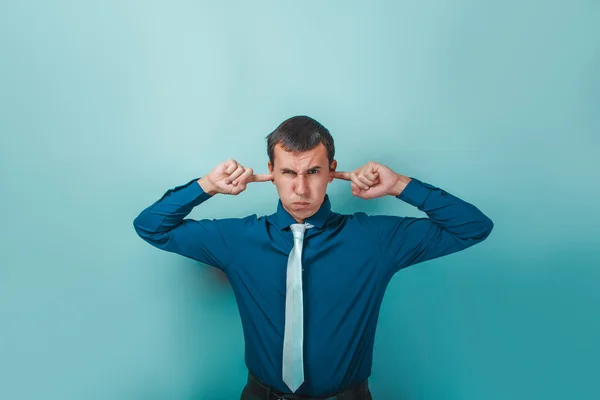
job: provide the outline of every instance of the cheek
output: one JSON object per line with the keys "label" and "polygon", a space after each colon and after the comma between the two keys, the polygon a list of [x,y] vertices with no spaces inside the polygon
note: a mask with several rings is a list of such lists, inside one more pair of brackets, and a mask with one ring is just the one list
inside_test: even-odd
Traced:
{"label": "cheek", "polygon": [[276,187],[279,194],[284,196],[285,195],[289,192],[293,190],[293,187],[290,181],[284,177],[282,177],[276,178],[275,176],[274,181],[273,181]]}
{"label": "cheek", "polygon": [[318,186],[323,189],[326,188],[329,182],[329,176],[327,175],[322,175],[318,181]]}

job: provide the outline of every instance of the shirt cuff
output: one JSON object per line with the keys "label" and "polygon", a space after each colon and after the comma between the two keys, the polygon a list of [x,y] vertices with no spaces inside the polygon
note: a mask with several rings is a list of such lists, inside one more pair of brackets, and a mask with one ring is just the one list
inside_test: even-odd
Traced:
{"label": "shirt cuff", "polygon": [[432,189],[438,189],[431,185],[425,183],[411,176],[411,180],[400,194],[396,197],[418,208],[422,206],[426,200],[430,193]]}
{"label": "shirt cuff", "polygon": [[174,187],[165,194],[169,194],[172,192],[177,192],[178,196],[187,199],[186,203],[196,206],[200,204],[213,196],[203,190],[201,186],[197,182],[198,178],[196,178],[182,185]]}

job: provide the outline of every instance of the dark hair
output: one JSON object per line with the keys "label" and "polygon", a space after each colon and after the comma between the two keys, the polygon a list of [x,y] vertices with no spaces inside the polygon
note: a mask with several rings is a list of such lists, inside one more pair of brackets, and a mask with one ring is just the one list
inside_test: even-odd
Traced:
{"label": "dark hair", "polygon": [[330,164],[334,160],[335,150],[334,141],[328,129],[314,119],[307,116],[294,116],[284,121],[272,132],[266,137],[267,141],[267,151],[271,164],[274,165],[274,149],[276,145],[280,143],[284,150],[295,153],[308,151],[315,148],[322,142],[326,148],[328,159]]}

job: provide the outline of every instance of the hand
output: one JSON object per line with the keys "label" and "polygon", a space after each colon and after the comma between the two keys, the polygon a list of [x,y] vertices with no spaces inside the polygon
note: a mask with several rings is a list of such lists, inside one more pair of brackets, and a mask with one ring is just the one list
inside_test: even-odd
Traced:
{"label": "hand", "polygon": [[265,182],[274,180],[272,174],[254,175],[253,169],[244,167],[232,158],[216,166],[208,175],[201,178],[197,181],[205,192],[213,195],[219,193],[233,195],[237,195],[245,190],[248,183],[255,182]]}
{"label": "hand", "polygon": [[371,199],[391,195],[398,196],[411,179],[405,176],[396,173],[389,168],[381,164],[374,162],[370,162],[365,165],[351,172],[334,171],[334,178],[351,181],[352,194],[357,197],[364,199]]}

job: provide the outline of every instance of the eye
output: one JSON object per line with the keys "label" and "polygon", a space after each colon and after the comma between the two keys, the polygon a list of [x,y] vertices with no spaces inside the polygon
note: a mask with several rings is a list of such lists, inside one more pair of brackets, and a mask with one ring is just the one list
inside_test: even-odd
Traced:
{"label": "eye", "polygon": [[314,170],[311,170],[310,169],[309,174],[314,174],[318,173],[318,170],[316,169],[312,169]]}

